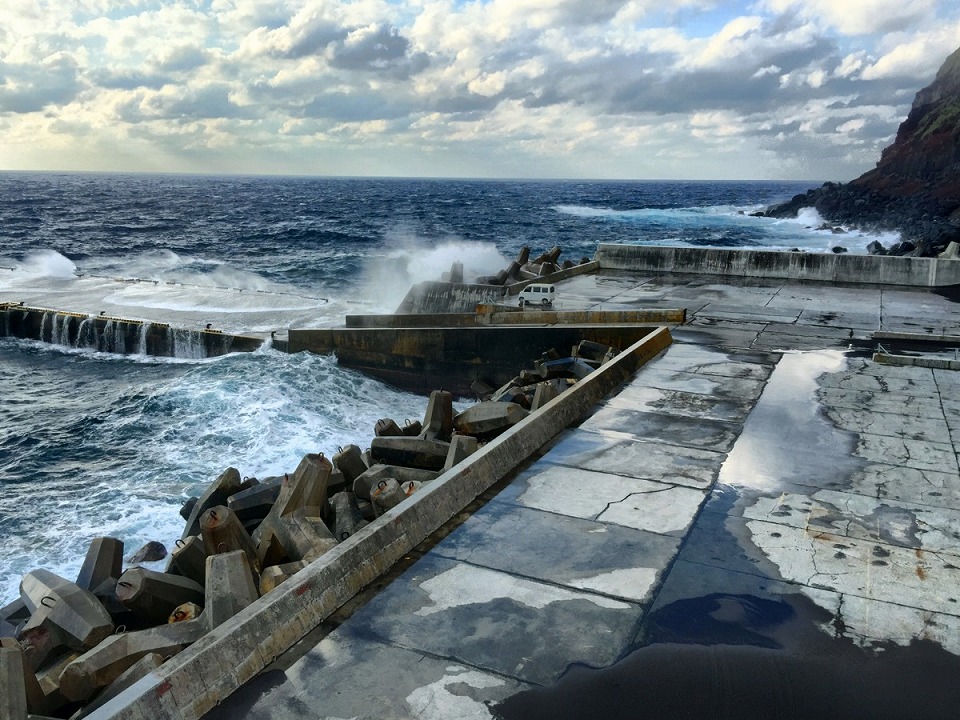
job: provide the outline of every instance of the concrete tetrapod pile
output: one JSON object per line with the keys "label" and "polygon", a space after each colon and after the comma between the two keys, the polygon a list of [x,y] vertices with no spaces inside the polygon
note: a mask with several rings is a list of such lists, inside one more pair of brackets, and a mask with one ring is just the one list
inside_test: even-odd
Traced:
{"label": "concrete tetrapod pile", "polygon": [[[516,259],[507,267],[501,270],[495,275],[478,277],[475,282],[479,284],[498,285],[509,285],[514,283],[535,280],[539,278],[551,275],[563,269],[569,269],[578,264],[568,259],[560,262],[559,258],[562,252],[560,246],[555,246],[531,260],[529,247],[524,246],[520,251]],[[462,266],[458,271],[457,267],[459,263],[455,263],[450,272],[445,277],[454,283],[458,276],[462,283]],[[589,258],[583,257],[578,263],[582,264],[590,262]]]}
{"label": "concrete tetrapod pile", "polygon": [[481,401],[455,414],[452,394],[438,389],[431,394],[423,421],[408,422],[402,427],[389,417],[377,421],[369,450],[350,445],[339,449],[330,461],[321,453],[307,453],[292,474],[262,480],[242,479],[237,468],[228,468],[198,497],[190,499],[181,510],[186,525],[163,573],[140,566],[123,569],[123,542],[106,537],[93,540],[75,583],[40,568],[23,576],[20,598],[0,610],[0,718],[26,718],[28,714],[80,718],[100,706],[350,536],[516,424],[618,353],[614,348],[584,340],[565,358],[552,349],[500,389],[476,388]]}

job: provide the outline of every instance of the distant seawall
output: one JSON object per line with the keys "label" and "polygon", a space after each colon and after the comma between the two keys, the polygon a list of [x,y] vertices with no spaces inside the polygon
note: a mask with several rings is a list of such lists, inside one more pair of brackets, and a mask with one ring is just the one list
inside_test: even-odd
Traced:
{"label": "distant seawall", "polygon": [[622,270],[638,272],[675,273],[784,279],[844,283],[895,285],[918,287],[942,287],[960,284],[960,259],[900,257],[846,254],[694,248],[600,244],[595,257],[601,270]]}

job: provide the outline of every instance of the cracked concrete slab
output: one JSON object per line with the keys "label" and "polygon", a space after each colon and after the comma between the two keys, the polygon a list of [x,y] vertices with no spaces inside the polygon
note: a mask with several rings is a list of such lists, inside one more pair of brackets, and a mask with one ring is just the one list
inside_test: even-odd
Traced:
{"label": "cracked concrete slab", "polygon": [[668,408],[661,408],[659,413],[645,412],[613,405],[609,405],[599,410],[581,425],[584,429],[617,430],[631,434],[639,438],[665,439],[676,445],[725,452],[731,449],[739,433],[740,424],[724,421],[690,417],[686,415],[671,415]]}
{"label": "cracked concrete slab", "polygon": [[708,395],[741,401],[745,399],[755,400],[763,390],[764,382],[759,380],[726,378],[721,376],[708,376],[662,366],[655,362],[642,369],[636,378],[640,383],[647,387]]}
{"label": "cracked concrete slab", "polygon": [[860,433],[855,455],[873,462],[885,462],[913,468],[954,473],[958,471],[957,457],[951,444],[918,441],[902,438]]}
{"label": "cracked concrete slab", "polygon": [[870,463],[856,470],[848,479],[836,484],[835,488],[847,488],[854,493],[884,499],[956,509],[960,509],[960,473],[952,473],[898,466],[884,463]]}
{"label": "cracked concrete slab", "polygon": [[943,418],[944,411],[938,398],[859,390],[843,390],[832,387],[821,387],[818,391],[818,396],[825,406],[848,408],[856,410],[863,409],[875,412],[885,412],[896,413],[909,417]]}
{"label": "cracked concrete slab", "polygon": [[508,501],[553,513],[602,521],[659,534],[682,537],[696,515],[706,496],[702,490],[667,483],[556,465],[538,464],[517,478],[496,500]]}
{"label": "cracked concrete slab", "polygon": [[812,532],[822,531],[855,539],[889,544],[931,552],[945,552],[960,556],[960,511],[924,505],[887,500],[831,490],[820,490],[810,495],[796,492],[784,492],[777,496],[758,497],[743,508],[741,513],[744,518],[786,525]]}
{"label": "cracked concrete slab", "polygon": [[[436,553],[444,557],[574,589],[585,590],[641,604],[649,603],[654,585],[678,549],[679,539],[607,523],[551,513],[498,501],[494,501],[475,514],[436,548]],[[502,552],[506,546],[512,547],[510,553]]]}
{"label": "cracked concrete slab", "polygon": [[609,664],[617,658],[630,641],[643,610],[637,605],[589,592],[568,589],[428,554],[353,616],[348,628],[362,637],[379,638],[389,643],[527,682],[544,684],[558,679],[574,661],[600,667]]}
{"label": "cracked concrete slab", "polygon": [[838,428],[850,431],[941,444],[951,444],[951,436],[947,421],[937,418],[914,418],[906,424],[902,414],[890,412],[874,412],[866,409],[836,408],[827,407],[824,412]]}
{"label": "cracked concrete slab", "polygon": [[343,629],[335,631],[285,671],[273,670],[260,676],[206,716],[207,720],[231,720],[242,717],[252,720],[293,720],[307,717],[328,720],[347,718],[376,720],[445,719],[493,720],[487,704],[502,700],[529,686],[511,678],[485,672],[442,658],[377,642]]}
{"label": "cracked concrete slab", "polygon": [[656,479],[669,483],[696,488],[707,488],[714,482],[723,459],[723,454],[657,442],[640,441],[628,434],[609,431],[597,431],[582,429],[575,437],[562,440],[551,449],[545,460],[557,464],[639,478]]}
{"label": "cracked concrete slab", "polygon": [[729,396],[715,396],[677,390],[666,390],[654,387],[647,387],[642,384],[635,383],[626,387],[617,395],[609,400],[607,404],[611,406],[651,412],[662,412],[702,419],[742,422],[753,408],[753,399],[740,399]]}
{"label": "cracked concrete slab", "polygon": [[891,393],[897,395],[916,396],[922,398],[929,398],[938,396],[937,388],[932,378],[928,376],[902,377],[874,375],[851,371],[832,373],[824,376],[819,380],[822,386],[843,390],[860,391],[875,393]]}
{"label": "cracked concrete slab", "polygon": [[813,531],[749,519],[746,523],[754,544],[778,567],[782,579],[798,584],[934,612],[957,613],[960,609],[960,556],[858,540],[821,531]]}

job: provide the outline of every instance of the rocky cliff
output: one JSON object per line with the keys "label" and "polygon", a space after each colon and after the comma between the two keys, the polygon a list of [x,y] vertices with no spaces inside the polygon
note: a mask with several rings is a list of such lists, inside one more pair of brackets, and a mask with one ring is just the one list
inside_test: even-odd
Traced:
{"label": "rocky cliff", "polygon": [[950,241],[960,241],[960,48],[947,58],[931,84],[917,93],[908,116],[900,126],[894,143],[883,151],[876,167],[847,184],[830,183],[795,197],[788,203],[769,209],[766,214],[778,217],[794,216],[803,207],[815,207],[824,218],[833,223],[843,223],[863,229],[899,230],[904,243],[893,251],[901,254],[934,255],[942,251]]}

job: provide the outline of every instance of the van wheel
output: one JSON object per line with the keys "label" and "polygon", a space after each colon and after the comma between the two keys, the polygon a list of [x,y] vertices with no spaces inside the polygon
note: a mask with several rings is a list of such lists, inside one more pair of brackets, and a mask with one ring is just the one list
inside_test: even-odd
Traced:
{"label": "van wheel", "polygon": [[550,305],[550,300],[546,298],[544,298],[543,300],[542,298],[541,305],[544,307]]}
{"label": "van wheel", "polygon": [[519,307],[524,307],[525,302],[523,298],[520,298],[519,301]]}

